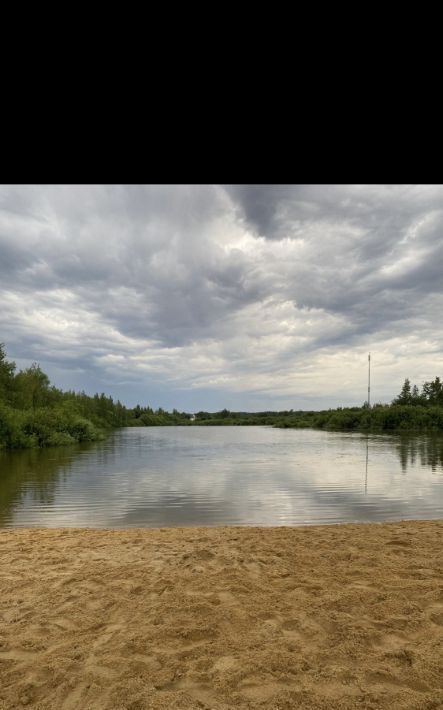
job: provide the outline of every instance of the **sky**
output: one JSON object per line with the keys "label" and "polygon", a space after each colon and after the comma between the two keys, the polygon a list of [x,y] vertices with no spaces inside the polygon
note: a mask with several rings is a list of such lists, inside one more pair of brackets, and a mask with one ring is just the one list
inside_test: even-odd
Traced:
{"label": "sky", "polygon": [[23,369],[37,361],[56,387],[109,394],[130,406],[139,404],[185,411],[312,409],[362,404],[367,398],[368,352],[371,352],[371,402],[389,402],[398,394],[406,377],[418,385],[443,374],[443,185],[274,185],[0,185],[0,341],[6,345],[7,357]]}

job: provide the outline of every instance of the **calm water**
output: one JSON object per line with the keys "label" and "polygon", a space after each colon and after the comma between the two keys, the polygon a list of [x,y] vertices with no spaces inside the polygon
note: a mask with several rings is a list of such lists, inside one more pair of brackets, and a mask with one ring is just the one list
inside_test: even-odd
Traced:
{"label": "calm water", "polygon": [[156,527],[202,525],[287,525],[436,518],[443,517],[443,437],[424,437],[371,436],[307,430],[280,430],[267,427],[156,427],[120,429],[100,444],[43,450],[0,453],[0,527],[34,526],[127,527]]}

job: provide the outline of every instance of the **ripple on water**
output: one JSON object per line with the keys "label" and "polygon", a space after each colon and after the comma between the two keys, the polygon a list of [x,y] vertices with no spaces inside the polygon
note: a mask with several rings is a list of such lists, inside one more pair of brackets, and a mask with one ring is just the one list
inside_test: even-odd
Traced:
{"label": "ripple on water", "polygon": [[443,438],[379,436],[366,436],[308,430],[280,430],[267,427],[171,427],[118,430],[104,442],[92,445],[34,452],[3,452],[0,456],[0,526],[158,527],[188,525],[297,525],[430,518],[440,518],[443,504]]}

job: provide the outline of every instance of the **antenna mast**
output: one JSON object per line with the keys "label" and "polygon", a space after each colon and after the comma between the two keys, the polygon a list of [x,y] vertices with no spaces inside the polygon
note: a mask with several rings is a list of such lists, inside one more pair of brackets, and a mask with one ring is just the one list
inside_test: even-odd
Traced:
{"label": "antenna mast", "polygon": [[371,356],[369,352],[368,357],[368,406],[370,409],[370,368]]}

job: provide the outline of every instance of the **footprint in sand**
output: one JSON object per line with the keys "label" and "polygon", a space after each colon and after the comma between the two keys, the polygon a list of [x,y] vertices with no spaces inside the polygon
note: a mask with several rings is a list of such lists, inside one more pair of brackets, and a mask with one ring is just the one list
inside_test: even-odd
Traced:
{"label": "footprint in sand", "polygon": [[203,549],[197,551],[194,556],[198,559],[201,560],[205,561],[213,559],[215,555],[209,550],[205,549]]}
{"label": "footprint in sand", "polygon": [[431,609],[430,618],[432,622],[440,626],[443,626],[443,610],[438,609],[434,611]]}
{"label": "footprint in sand", "polygon": [[235,667],[237,663],[237,659],[233,656],[228,655],[226,656],[221,656],[213,665],[213,670],[217,672],[224,672],[229,670]]}

